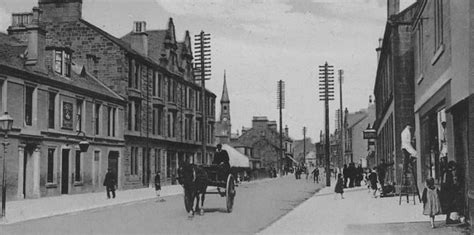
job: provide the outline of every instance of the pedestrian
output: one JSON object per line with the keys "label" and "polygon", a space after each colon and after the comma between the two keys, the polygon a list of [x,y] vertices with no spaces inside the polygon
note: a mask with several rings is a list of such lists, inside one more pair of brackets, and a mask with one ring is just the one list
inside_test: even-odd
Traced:
{"label": "pedestrian", "polygon": [[335,194],[336,192],[335,198],[336,200],[336,195],[339,194],[341,195],[341,199],[344,199],[343,194],[344,189],[343,182],[343,177],[341,173],[340,174],[339,172],[338,177],[335,187]]}
{"label": "pedestrian", "polygon": [[343,169],[342,173],[343,171],[344,180],[344,188],[347,188],[348,178],[349,178],[349,174],[347,166],[347,164],[344,164]]}
{"label": "pedestrian", "polygon": [[369,178],[370,186],[373,191],[373,197],[376,198],[377,186],[377,176],[376,167],[374,167],[372,172],[370,173]]}
{"label": "pedestrian", "polygon": [[[160,171],[157,171],[154,179],[155,187],[156,196],[159,198],[160,198],[161,190],[161,180]],[[164,199],[159,200],[162,201],[164,201]]]}
{"label": "pedestrian", "polygon": [[103,184],[106,188],[107,195],[107,199],[110,199],[110,192],[112,192],[112,196],[114,199],[116,195],[115,193],[116,179],[114,173],[113,173],[111,168],[108,168],[108,172],[106,173],[105,178]]}
{"label": "pedestrian", "polygon": [[316,168],[312,171],[313,176],[313,180],[315,184],[316,182],[319,183],[319,171],[318,167],[314,167]]}
{"label": "pedestrian", "polygon": [[423,214],[426,215],[430,216],[431,228],[435,228],[434,222],[435,216],[441,213],[441,204],[439,198],[439,191],[435,185],[434,184],[434,180],[433,178],[429,178],[427,179],[426,180],[426,186],[423,191],[422,195],[423,207]]}

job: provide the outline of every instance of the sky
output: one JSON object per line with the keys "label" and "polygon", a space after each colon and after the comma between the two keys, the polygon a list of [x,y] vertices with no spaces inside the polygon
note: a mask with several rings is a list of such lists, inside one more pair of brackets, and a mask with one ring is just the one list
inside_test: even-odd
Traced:
{"label": "sky", "polygon": [[[344,69],[343,90],[343,106],[352,112],[368,107],[369,97],[373,92],[377,61],[375,49],[378,45],[378,38],[382,37],[386,21],[386,0],[134,0],[83,0],[83,18],[113,35],[117,37],[121,37],[132,30],[132,21],[147,21],[147,29],[165,29],[171,16],[175,24],[177,40],[183,41],[186,29],[192,34],[198,34],[201,30],[211,34],[212,64],[212,76],[205,86],[217,95],[216,116],[219,118],[224,69],[226,73],[230,102],[232,132],[241,131],[243,126],[250,127],[253,116],[266,116],[271,120],[279,120],[279,112],[277,108],[277,81],[281,80],[285,81],[285,108],[283,112],[283,125],[289,127],[290,136],[295,139],[303,139],[303,127],[307,127],[306,137],[311,137],[313,141],[319,141],[319,132],[324,129],[324,103],[318,99],[318,66],[327,62],[337,70]],[[11,13],[31,11],[32,7],[37,5],[38,0],[0,0],[0,31],[5,32],[11,21]],[[330,102],[330,129],[334,129],[335,110],[339,107],[339,84],[336,79],[335,100]],[[401,0],[401,11],[415,0]]]}

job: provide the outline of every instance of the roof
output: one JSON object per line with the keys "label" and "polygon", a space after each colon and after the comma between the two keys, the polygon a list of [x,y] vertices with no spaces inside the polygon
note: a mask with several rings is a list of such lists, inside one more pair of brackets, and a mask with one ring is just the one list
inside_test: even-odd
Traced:
{"label": "roof", "polygon": [[224,76],[223,89],[221,99],[221,103],[224,102],[228,102],[226,103],[230,102],[227,88],[226,79],[226,73],[224,69]]}
{"label": "roof", "polygon": [[[43,82],[50,82],[54,86],[63,88],[60,83],[70,85],[87,91],[117,99],[123,100],[123,98],[106,86],[96,78],[84,70],[83,66],[73,64],[70,78],[58,75],[50,69],[45,73],[43,73],[33,70],[33,68],[28,66],[24,66],[24,59],[22,58],[27,48],[26,44],[23,43],[10,36],[0,32],[0,64],[16,70],[19,70],[42,77]],[[77,88],[73,90],[77,92]]]}
{"label": "roof", "polygon": [[238,167],[248,167],[250,166],[249,162],[249,158],[235,149],[231,146],[227,144],[223,144],[222,147],[222,149],[226,150],[228,152],[229,158],[229,162],[231,166]]}
{"label": "roof", "polygon": [[360,112],[353,113],[349,113],[347,116],[346,127],[349,128],[353,127],[354,126],[358,123],[364,119],[368,116],[367,112],[363,111],[358,111]]}
{"label": "roof", "polygon": [[[163,51],[163,47],[167,30],[147,30],[146,33],[148,36],[148,56],[156,62],[159,63],[160,58],[162,57],[161,55]],[[131,48],[130,46],[131,42],[132,33],[131,31],[120,39],[125,43],[127,44],[127,46]]]}

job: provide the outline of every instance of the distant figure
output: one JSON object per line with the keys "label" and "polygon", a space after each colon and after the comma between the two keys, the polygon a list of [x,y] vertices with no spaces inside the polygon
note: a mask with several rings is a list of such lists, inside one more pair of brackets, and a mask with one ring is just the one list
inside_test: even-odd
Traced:
{"label": "distant figure", "polygon": [[115,188],[116,182],[114,173],[113,173],[111,168],[108,168],[108,172],[106,173],[105,178],[103,184],[106,188],[107,195],[107,199],[110,199],[110,192],[112,192],[112,196],[114,199],[116,195],[115,192]]}
{"label": "distant figure", "polygon": [[[161,172],[157,171],[154,179],[155,187],[156,196],[159,198],[160,198],[161,186],[161,180],[160,173]],[[162,198],[161,200],[163,200]]]}
{"label": "distant figure", "polygon": [[441,214],[441,205],[439,197],[439,191],[434,184],[434,180],[433,178],[430,178],[426,179],[426,186],[423,191],[422,195],[423,207],[423,214],[426,215],[430,216],[431,227],[435,229],[434,220],[436,215]]}
{"label": "distant figure", "polygon": [[347,166],[347,164],[344,164],[343,168],[344,184],[344,188],[347,188],[348,178],[349,178],[349,174]]}
{"label": "distant figure", "polygon": [[319,183],[319,171],[318,167],[314,167],[316,168],[312,171],[313,177],[313,182],[316,183],[316,182]]}
{"label": "distant figure", "polygon": [[[338,176],[337,183],[336,181],[335,189],[334,189],[336,194],[340,194],[341,195],[341,199],[344,199],[343,194],[344,189],[343,184],[343,177],[341,173],[339,173]],[[336,199],[336,196],[335,197]]]}

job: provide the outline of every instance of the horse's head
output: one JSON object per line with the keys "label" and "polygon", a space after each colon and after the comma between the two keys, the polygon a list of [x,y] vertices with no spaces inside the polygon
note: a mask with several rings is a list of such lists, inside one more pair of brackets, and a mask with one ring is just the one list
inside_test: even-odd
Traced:
{"label": "horse's head", "polygon": [[196,174],[192,164],[187,163],[183,163],[178,169],[178,182],[182,185],[187,185],[195,181],[196,177]]}

